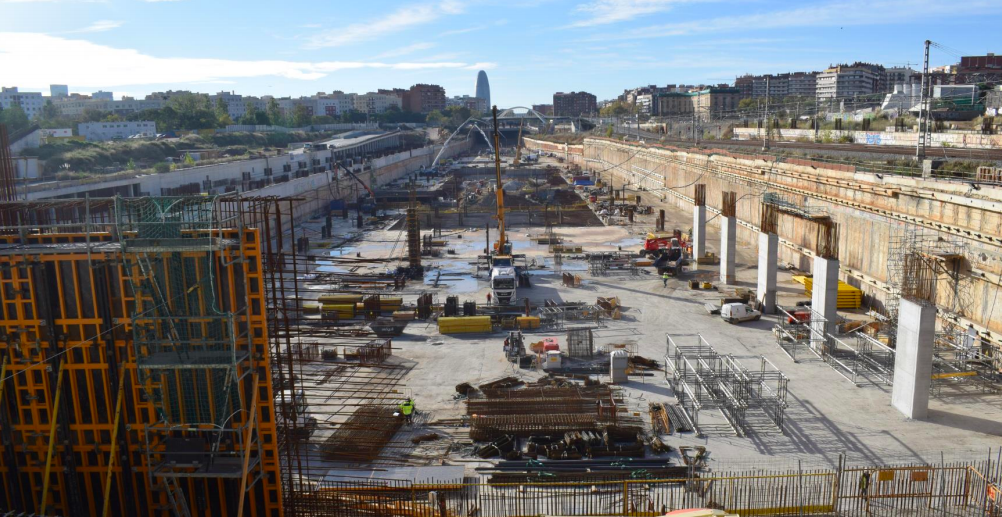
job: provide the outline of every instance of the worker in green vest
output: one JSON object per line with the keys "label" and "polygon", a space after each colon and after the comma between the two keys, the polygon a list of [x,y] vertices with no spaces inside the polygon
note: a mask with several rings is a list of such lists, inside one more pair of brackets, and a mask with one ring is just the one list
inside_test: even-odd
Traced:
{"label": "worker in green vest", "polygon": [[662,276],[664,287],[667,287],[667,284],[670,277],[670,276],[666,269]]}
{"label": "worker in green vest", "polygon": [[413,400],[409,397],[405,402],[400,405],[400,409],[405,419],[408,424],[412,424],[413,420],[413,414],[415,407]]}

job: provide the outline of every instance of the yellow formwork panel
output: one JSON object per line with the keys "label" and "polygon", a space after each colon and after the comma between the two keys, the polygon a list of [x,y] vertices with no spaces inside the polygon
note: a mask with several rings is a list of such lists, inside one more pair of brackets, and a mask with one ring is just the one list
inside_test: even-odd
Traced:
{"label": "yellow formwork panel", "polygon": [[[17,236],[0,236],[0,244],[24,244],[23,253],[0,256],[0,356],[8,358],[8,376],[0,402],[0,433],[17,446],[6,449],[0,444],[0,507],[36,513],[40,507],[57,371],[63,367],[62,399],[56,421],[59,438],[55,443],[45,512],[66,515],[101,515],[118,383],[126,383],[119,439],[120,455],[113,463],[109,515],[124,516],[142,515],[165,516],[171,514],[166,494],[150,484],[143,430],[161,420],[138,375],[130,314],[145,301],[133,292],[121,253],[108,246],[89,253],[45,248],[39,245],[113,241],[108,233],[30,235],[25,244]],[[256,416],[263,477],[250,490],[244,515],[259,517],[283,516],[281,484],[262,265],[258,230],[223,230],[223,237],[238,242],[240,248],[225,248],[214,252],[220,266],[220,304],[227,308],[249,306],[236,323],[247,330],[237,341],[237,349],[251,352],[261,381],[256,394],[247,381],[239,385],[240,396],[235,398],[242,407],[253,407],[251,397],[256,398]],[[181,478],[192,516],[234,516],[238,511],[231,480]],[[234,415],[231,424],[239,428],[247,420],[246,410]],[[152,444],[162,451],[163,443]]]}

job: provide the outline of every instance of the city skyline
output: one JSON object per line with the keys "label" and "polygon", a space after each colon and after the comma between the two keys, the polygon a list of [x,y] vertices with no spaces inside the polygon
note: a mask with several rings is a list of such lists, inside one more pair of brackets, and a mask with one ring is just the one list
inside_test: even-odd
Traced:
{"label": "city skyline", "polygon": [[[948,6],[917,0],[865,2],[843,1],[793,5],[788,2],[691,2],[679,0],[612,0],[523,2],[505,3],[490,0],[462,3],[449,0],[416,4],[338,6],[338,16],[292,17],[253,17],[255,4],[216,3],[199,7],[199,17],[193,17],[191,0],[134,2],[55,0],[60,9],[51,9],[53,2],[0,0],[0,69],[5,70],[3,85],[47,93],[49,84],[68,84],[75,93],[103,90],[140,97],[157,90],[182,89],[204,92],[231,91],[254,96],[296,97],[337,90],[360,93],[421,83],[442,84],[448,96],[475,95],[473,79],[481,68],[489,73],[493,100],[502,107],[549,102],[555,91],[589,91],[601,100],[615,98],[623,89],[649,83],[731,84],[738,75],[822,69],[837,62],[865,61],[920,69],[922,42],[926,37],[949,46],[950,52],[934,49],[931,66],[955,63],[959,53],[975,55],[991,52],[991,16],[967,17]],[[971,8],[982,14],[1002,13],[1002,4],[976,0]],[[172,28],[186,25],[195,36],[178,37]],[[311,1],[287,6],[310,9]],[[224,21],[221,27],[209,25],[210,20]]]}

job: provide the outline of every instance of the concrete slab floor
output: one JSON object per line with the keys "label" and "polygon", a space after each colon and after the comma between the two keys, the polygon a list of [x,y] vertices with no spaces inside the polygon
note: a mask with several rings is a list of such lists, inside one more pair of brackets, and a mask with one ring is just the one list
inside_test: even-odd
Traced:
{"label": "concrete slab floor", "polygon": [[[718,299],[717,291],[691,291],[685,281],[695,276],[716,276],[718,266],[706,266],[670,281],[666,289],[650,267],[634,278],[623,272],[594,278],[581,263],[566,258],[564,267],[583,277],[584,285],[578,289],[563,286],[545,246],[530,244],[526,234],[542,230],[517,228],[509,232],[516,251],[546,268],[535,271],[533,288],[518,290],[518,295],[541,305],[545,299],[594,303],[597,297],[617,296],[626,308],[621,321],[603,320],[604,327],[594,331],[597,348],[616,343],[633,343],[638,354],[664,362],[667,334],[684,341],[701,334],[721,354],[731,354],[750,370],[757,370],[761,354],[790,377],[785,435],[776,429],[754,432],[741,439],[723,430],[723,420],[706,411],[700,417],[708,435],[698,439],[691,432],[662,437],[669,446],[704,445],[710,452],[710,467],[727,470],[782,465],[795,467],[798,459],[809,465],[834,464],[843,452],[853,461],[874,464],[940,460],[940,455],[978,457],[1002,440],[1002,396],[977,393],[959,395],[948,390],[931,401],[927,421],[908,420],[891,406],[890,387],[867,384],[857,388],[815,356],[794,363],[777,344],[772,331],[775,315],[736,327],[706,313],[703,304]],[[420,414],[415,427],[406,427],[396,438],[392,454],[415,463],[448,463],[476,465],[458,444],[468,439],[464,428],[440,424],[465,416],[465,404],[456,398],[455,385],[464,382],[475,384],[510,375],[532,380],[543,376],[540,372],[516,369],[502,355],[503,335],[439,335],[435,322],[412,322],[403,336],[394,339],[394,356],[411,367],[399,384],[415,398]],[[580,245],[587,251],[640,249],[640,239],[653,225],[653,216],[626,227],[556,228],[567,244]],[[457,230],[445,240],[457,254],[424,260],[427,268],[447,271],[459,279],[474,272],[473,262],[486,241],[483,230]],[[653,377],[633,377],[624,388],[630,407],[647,421],[648,402],[674,402],[674,395],[661,374]],[[460,282],[443,282],[438,288],[412,281],[403,292],[405,303],[411,303],[420,292],[433,292],[441,303],[449,293],[484,304],[488,290],[486,281],[465,279]],[[400,231],[371,230],[350,250],[372,258],[401,254],[405,244]],[[755,289],[757,252],[754,245],[738,244],[735,285]],[[792,273],[781,267],[778,276],[778,304],[787,306],[806,299],[801,285],[791,281]],[[442,441],[403,450],[410,437],[432,430],[455,442],[449,455]],[[666,228],[689,228],[693,214],[668,208]],[[527,332],[529,343],[552,335],[565,343],[565,332]],[[721,238],[715,228],[708,228],[707,249],[716,252]],[[319,228],[322,220],[305,223]],[[338,224],[335,233],[348,229]]]}

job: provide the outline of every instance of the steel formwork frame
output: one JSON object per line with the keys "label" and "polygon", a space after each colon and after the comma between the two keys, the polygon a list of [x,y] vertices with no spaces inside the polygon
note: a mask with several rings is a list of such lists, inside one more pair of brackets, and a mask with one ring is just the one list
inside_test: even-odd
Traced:
{"label": "steel formwork frame", "polygon": [[[188,233],[191,247],[185,249],[154,242],[141,243],[149,262],[191,259],[191,253],[206,256],[217,274],[194,286],[215,292],[223,324],[230,326],[233,395],[227,406],[232,411],[224,420],[205,422],[201,411],[177,413],[167,420],[157,392],[185,403],[185,394],[140,371],[146,351],[137,348],[136,329],[151,312],[141,310],[153,298],[138,285],[136,248],[127,247],[140,234],[121,224],[114,199],[0,203],[6,224],[0,230],[0,362],[8,362],[0,393],[0,507],[30,512],[75,515],[165,515],[174,514],[279,516],[283,514],[264,295],[260,230],[242,225],[246,203],[236,198],[214,200],[218,228],[209,228],[219,244],[207,246],[203,235]],[[166,451],[168,439],[205,443],[198,462],[183,468]],[[175,376],[204,371],[206,366],[177,361],[157,364],[156,369]],[[176,485],[172,491],[151,481],[156,473],[169,471]],[[204,323],[194,310],[184,322],[196,328]],[[192,307],[200,308],[204,298],[187,291]],[[199,383],[196,388],[212,392],[210,385]],[[213,408],[209,414],[223,413],[228,408]],[[227,467],[228,474],[211,467]]]}
{"label": "steel formwork frame", "polygon": [[789,379],[765,357],[760,355],[759,371],[748,371],[731,355],[722,356],[698,333],[695,345],[680,345],[670,336],[666,336],[667,343],[665,376],[697,434],[704,435],[699,423],[699,412],[705,410],[718,410],[727,421],[736,436],[742,437],[754,429],[746,417],[749,410],[761,411],[776,425],[780,432],[784,432],[786,400]]}

